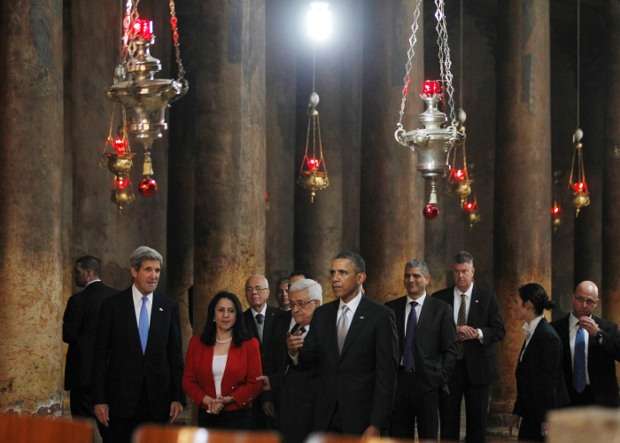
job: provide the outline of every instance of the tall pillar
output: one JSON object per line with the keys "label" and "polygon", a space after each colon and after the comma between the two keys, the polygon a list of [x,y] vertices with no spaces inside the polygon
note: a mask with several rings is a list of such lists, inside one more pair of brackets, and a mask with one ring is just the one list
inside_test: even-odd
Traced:
{"label": "tall pillar", "polygon": [[497,125],[495,224],[495,260],[496,290],[506,328],[506,335],[499,349],[499,367],[500,379],[496,390],[492,407],[495,413],[508,415],[512,412],[516,391],[514,372],[519,351],[523,342],[522,321],[517,318],[515,298],[518,287],[527,282],[538,282],[551,292],[551,231],[549,223],[549,209],[551,202],[550,101],[549,34],[549,1],[504,1],[499,15]]}
{"label": "tall pillar", "polygon": [[[194,86],[201,72],[190,70],[186,73],[190,86],[190,92],[181,100],[174,104],[174,109],[170,116],[170,144],[168,168],[168,177],[169,181],[167,215],[168,220],[167,237],[167,257],[166,273],[167,295],[173,298],[179,303],[182,338],[185,349],[193,332],[190,315],[192,287],[194,283],[194,208],[196,196],[194,182],[195,152],[201,149],[196,137],[199,130],[194,121],[196,107],[199,105],[199,98],[194,92]],[[199,52],[202,42],[194,39],[186,29],[190,24],[195,11],[188,2],[177,2],[176,11],[181,31],[182,53],[184,60],[189,61],[205,55]]]}
{"label": "tall pillar", "polygon": [[[90,2],[72,1],[71,6],[71,24],[68,48],[71,52],[68,82],[71,92],[69,125],[71,136],[69,142],[73,152],[73,211],[72,258],[87,254],[94,255],[102,259],[102,278],[108,284],[119,289],[125,288],[130,284],[129,256],[137,246],[145,244],[156,249],[166,257],[167,153],[167,137],[154,143],[152,151],[153,165],[159,190],[154,196],[146,198],[140,195],[137,186],[142,176],[143,147],[132,139],[131,147],[136,154],[131,175],[132,185],[136,200],[120,214],[111,199],[113,176],[106,166],[101,156],[109,128],[113,102],[106,97],[106,90],[111,86],[120,48],[119,32],[121,11],[118,2],[115,8],[104,2]],[[141,15],[154,20],[156,43],[151,49],[154,56],[160,59],[164,69],[157,77],[167,77],[170,64],[169,29],[163,25],[167,20],[167,5],[163,3],[156,5],[144,3],[139,6]],[[166,278],[166,259],[162,277]],[[116,122],[118,126],[120,117],[117,113]],[[93,26],[94,17],[99,25]],[[176,103],[171,112],[175,112]]]}
{"label": "tall pillar", "polygon": [[273,0],[266,3],[266,86],[267,92],[266,96],[267,184],[266,241],[266,272],[273,286],[282,277],[294,270],[294,222],[295,194],[294,185],[296,177],[295,153],[297,146],[295,136],[296,82],[296,66],[298,31],[295,21],[291,20],[298,5],[290,0]]}
{"label": "tall pillar", "polygon": [[61,228],[63,177],[63,77],[62,20],[63,2],[59,0],[24,1],[2,2],[0,6],[0,27],[3,31],[0,48],[3,79],[0,83],[0,190],[0,299],[0,411],[46,414],[60,413],[62,374],[61,320],[64,307]]}
{"label": "tall pillar", "polygon": [[607,128],[607,144],[605,151],[604,195],[603,216],[603,289],[602,293],[603,313],[605,317],[617,323],[620,322],[620,251],[617,246],[620,242],[620,211],[616,210],[620,199],[620,176],[618,172],[620,165],[620,83],[620,45],[618,44],[620,36],[620,2],[613,0],[608,2],[608,47],[609,55],[606,60],[608,71],[608,77]]}
{"label": "tall pillar", "polygon": [[[317,70],[317,91],[321,100],[319,106],[321,129],[330,185],[326,190],[318,192],[314,203],[310,203],[309,193],[297,186],[295,196],[295,257],[296,267],[309,273],[323,285],[324,295],[328,300],[332,295],[328,280],[330,260],[343,249],[359,249],[360,185],[361,107],[361,69],[362,53],[359,3],[353,0],[340,0],[332,3],[336,25],[331,39],[318,47],[316,56]],[[298,142],[297,165],[301,162],[307,126],[307,103],[311,91],[312,59],[312,48],[309,42],[299,45],[299,50],[304,52],[300,60],[300,84],[298,98],[298,117],[297,138]]]}
{"label": "tall pillar", "polygon": [[[402,95],[402,81],[415,0],[391,0],[387,2],[367,2],[364,41],[364,71],[365,87],[363,93],[361,220],[360,238],[362,254],[367,261],[368,277],[365,285],[369,294],[377,300],[386,301],[403,293],[403,268],[405,262],[415,256],[422,258],[424,253],[424,225],[421,213],[424,196],[424,181],[416,169],[416,155],[395,141],[393,136]],[[416,115],[423,110],[417,92],[417,86],[423,83],[424,59],[423,27],[420,26],[416,51],[415,71],[411,73],[413,90],[408,99],[407,113],[404,123],[409,130],[417,123]]]}
{"label": "tall pillar", "polygon": [[223,2],[214,0],[193,0],[186,3],[195,12],[186,23],[187,32],[196,42],[196,57],[188,61],[188,72],[196,72],[192,87],[197,101],[194,111],[194,124],[197,129],[195,140],[195,190],[194,326],[197,331],[202,330],[209,300],[219,290],[230,290],[242,296],[245,279],[251,274],[264,272],[265,260],[265,196],[266,186],[265,163],[265,0]]}

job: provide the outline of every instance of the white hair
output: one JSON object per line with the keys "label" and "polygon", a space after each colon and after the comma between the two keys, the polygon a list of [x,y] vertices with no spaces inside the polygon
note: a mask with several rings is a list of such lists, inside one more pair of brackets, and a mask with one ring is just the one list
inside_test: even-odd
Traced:
{"label": "white hair", "polygon": [[315,300],[322,304],[322,288],[320,284],[314,280],[305,278],[300,280],[296,281],[290,285],[289,290],[289,294],[295,292],[303,291],[304,290],[308,290],[309,300]]}

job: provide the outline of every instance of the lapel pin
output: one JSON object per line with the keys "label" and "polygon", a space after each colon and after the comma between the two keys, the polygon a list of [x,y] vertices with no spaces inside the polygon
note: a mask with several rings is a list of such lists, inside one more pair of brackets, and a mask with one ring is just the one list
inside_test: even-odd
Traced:
{"label": "lapel pin", "polygon": [[164,311],[162,307],[159,307],[159,311],[162,312]]}
{"label": "lapel pin", "polygon": [[366,317],[363,316],[360,316],[359,319],[362,320]]}
{"label": "lapel pin", "polygon": [[474,300],[475,303],[479,303],[479,300],[477,299]]}

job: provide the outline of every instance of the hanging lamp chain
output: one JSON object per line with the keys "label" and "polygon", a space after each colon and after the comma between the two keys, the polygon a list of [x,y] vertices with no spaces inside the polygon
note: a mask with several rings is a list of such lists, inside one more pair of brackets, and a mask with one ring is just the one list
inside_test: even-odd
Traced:
{"label": "hanging lamp chain", "polygon": [[417,42],[417,34],[419,27],[419,20],[421,12],[421,8],[422,0],[417,0],[413,15],[413,19],[411,27],[411,34],[409,38],[409,47],[407,53],[407,61],[405,67],[405,73],[403,80],[402,96],[397,127],[397,131],[404,131],[403,127],[403,123],[405,112],[407,98],[411,81],[411,74],[413,67],[413,63],[415,55],[415,46]]}
{"label": "hanging lamp chain", "polygon": [[175,58],[177,66],[178,71],[177,80],[180,82],[186,82],[185,77],[186,72],[183,63],[181,55],[180,44],[180,39],[178,29],[178,20],[176,14],[176,8],[174,0],[169,0],[170,21],[172,37],[174,47],[175,51]]}
{"label": "hanging lamp chain", "polygon": [[437,42],[439,49],[438,53],[441,79],[448,97],[449,118],[452,126],[457,126],[454,103],[454,97],[453,76],[451,70],[451,63],[450,50],[448,42],[448,36],[444,0],[435,0],[436,10],[435,17],[437,21],[436,29],[437,35]]}

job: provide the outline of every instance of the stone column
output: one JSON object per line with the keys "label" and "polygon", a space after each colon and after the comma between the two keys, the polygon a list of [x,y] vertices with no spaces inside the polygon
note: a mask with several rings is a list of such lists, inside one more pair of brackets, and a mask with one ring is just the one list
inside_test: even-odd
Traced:
{"label": "stone column", "polygon": [[296,82],[296,58],[298,54],[299,29],[292,18],[298,6],[289,0],[276,0],[266,3],[266,80],[267,170],[266,254],[266,271],[272,286],[276,284],[277,280],[293,271],[294,263],[294,232],[295,184],[296,174],[295,153],[298,148],[295,137]]}
{"label": "stone column", "polygon": [[[369,295],[378,300],[385,301],[403,294],[403,268],[405,262],[415,256],[424,258],[424,225],[421,212],[424,198],[424,181],[416,169],[416,155],[393,140],[401,101],[404,70],[414,8],[416,2],[412,0],[391,0],[386,2],[367,2],[364,41],[364,69],[365,87],[363,93],[361,223],[360,238],[362,254],[367,261],[368,275],[366,286]],[[417,38],[415,68],[411,75],[412,91],[408,97],[407,112],[404,123],[407,130],[418,126],[416,115],[424,109],[418,97],[418,90],[423,81],[424,61],[424,35],[421,16]]]}
{"label": "stone column", "polygon": [[4,2],[0,5],[0,27],[3,31],[0,47],[3,79],[0,83],[0,192],[0,276],[0,393],[0,411],[46,414],[59,413],[61,405],[62,371],[61,321],[64,307],[61,228],[63,177],[63,97],[62,0],[28,1]]}
{"label": "stone column", "polygon": [[[316,55],[317,69],[317,91],[321,99],[319,107],[322,136],[330,183],[330,187],[318,193],[315,202],[311,204],[308,192],[296,186],[295,229],[295,256],[296,268],[307,271],[322,284],[327,301],[332,296],[328,280],[330,260],[343,249],[359,250],[360,184],[361,106],[361,71],[362,53],[360,19],[361,8],[355,0],[340,0],[332,3],[336,24],[332,38],[318,47]],[[297,165],[301,162],[307,127],[307,105],[312,83],[312,45],[307,41],[300,45],[300,51],[304,51],[300,61],[300,79],[298,91]]]}
{"label": "stone column", "polygon": [[603,313],[605,317],[617,323],[620,322],[620,252],[618,248],[620,241],[620,213],[617,209],[617,205],[620,200],[620,176],[618,172],[620,165],[620,86],[617,82],[620,78],[620,46],[617,41],[620,36],[620,2],[611,0],[608,4],[608,47],[609,55],[607,61],[608,76],[607,129],[607,145],[605,151],[604,195],[603,216],[603,289],[602,293]]}
{"label": "stone column", "polygon": [[198,332],[202,329],[209,300],[218,290],[231,290],[242,297],[245,279],[251,274],[264,272],[265,260],[265,194],[266,188],[265,161],[265,0],[224,2],[218,1],[191,0],[186,7],[194,12],[186,23],[187,34],[196,42],[195,57],[188,61],[188,71],[196,73],[192,93],[196,95],[194,124],[196,128],[195,187],[194,327]]}
{"label": "stone column", "polygon": [[519,351],[524,339],[521,329],[522,321],[518,319],[514,301],[517,288],[526,282],[539,282],[551,293],[551,231],[549,223],[549,209],[551,202],[550,87],[549,1],[526,2],[510,0],[503,3],[499,11],[498,84],[495,216],[495,260],[496,290],[506,328],[506,335],[499,349],[499,366],[500,380],[495,393],[492,409],[497,414],[511,414],[516,392],[514,372]]}

